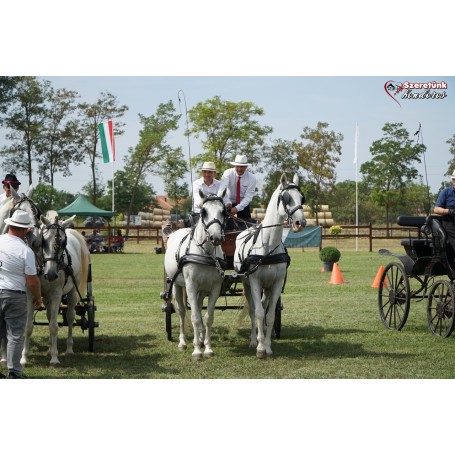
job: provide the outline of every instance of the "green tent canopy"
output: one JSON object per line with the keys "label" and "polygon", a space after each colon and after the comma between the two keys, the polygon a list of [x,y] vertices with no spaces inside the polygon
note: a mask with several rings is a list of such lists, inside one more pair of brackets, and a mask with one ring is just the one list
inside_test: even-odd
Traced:
{"label": "green tent canopy", "polygon": [[100,209],[95,206],[83,195],[79,195],[71,204],[66,207],[62,209],[57,211],[59,216],[70,216],[74,215],[81,216],[93,216],[106,217],[110,218],[118,214],[114,211],[109,211]]}

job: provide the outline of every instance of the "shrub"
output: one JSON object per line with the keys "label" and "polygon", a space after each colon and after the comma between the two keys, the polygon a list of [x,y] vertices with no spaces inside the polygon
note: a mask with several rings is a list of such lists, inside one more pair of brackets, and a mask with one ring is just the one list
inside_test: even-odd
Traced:
{"label": "shrub", "polygon": [[321,249],[319,253],[319,258],[320,258],[322,262],[331,262],[335,263],[338,262],[341,256],[341,253],[336,247],[330,246]]}
{"label": "shrub", "polygon": [[334,235],[336,236],[342,232],[342,228],[340,226],[336,225],[329,227],[329,233],[330,235]]}

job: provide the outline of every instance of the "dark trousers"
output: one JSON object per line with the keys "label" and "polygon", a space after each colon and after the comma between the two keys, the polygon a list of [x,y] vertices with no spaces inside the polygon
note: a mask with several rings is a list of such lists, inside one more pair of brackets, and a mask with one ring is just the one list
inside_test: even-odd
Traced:
{"label": "dark trousers", "polygon": [[442,221],[442,225],[447,235],[448,241],[452,248],[452,250],[449,255],[450,258],[453,258],[453,254],[455,251],[455,223],[453,219],[447,220],[443,219]]}

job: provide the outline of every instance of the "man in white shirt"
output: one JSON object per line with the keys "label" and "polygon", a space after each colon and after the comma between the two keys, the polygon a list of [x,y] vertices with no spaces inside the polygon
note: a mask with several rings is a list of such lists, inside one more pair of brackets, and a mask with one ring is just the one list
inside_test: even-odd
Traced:
{"label": "man in white shirt", "polygon": [[21,183],[22,182],[19,182],[14,174],[7,173],[9,174],[6,174],[5,178],[2,182],[4,191],[5,192],[0,195],[0,207],[5,201],[5,200],[11,196],[11,185],[17,192]]}
{"label": "man in white shirt", "polygon": [[242,220],[251,220],[251,215],[250,204],[254,196],[256,189],[256,178],[248,169],[249,164],[246,155],[236,155],[234,162],[229,163],[235,167],[226,170],[223,174],[220,183],[219,192],[223,191],[226,187],[228,190],[228,195],[225,199],[225,203],[228,210],[230,210],[231,215],[235,215]]}
{"label": "man in white shirt", "polygon": [[[20,362],[23,346],[23,336],[27,318],[27,301],[26,288],[30,291],[35,309],[41,308],[42,299],[40,282],[37,274],[35,256],[33,252],[26,244],[24,239],[29,229],[35,228],[27,212],[20,210],[16,210],[11,217],[6,219],[4,223],[9,226],[8,233],[0,236],[0,340],[7,336],[7,358],[8,378],[25,378]],[[0,377],[5,376],[0,373]]]}

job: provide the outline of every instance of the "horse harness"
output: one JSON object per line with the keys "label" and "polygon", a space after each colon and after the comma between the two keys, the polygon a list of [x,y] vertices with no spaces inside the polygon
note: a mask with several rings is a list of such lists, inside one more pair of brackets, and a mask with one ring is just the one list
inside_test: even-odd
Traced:
{"label": "horse harness", "polygon": [[[63,287],[65,286],[68,280],[68,276],[72,278],[75,288],[81,300],[83,298],[79,290],[74,276],[74,272],[72,266],[72,259],[67,249],[67,239],[64,228],[58,223],[58,217],[56,217],[56,221],[53,223],[42,228],[42,230],[56,230],[56,236],[57,240],[54,246],[54,256],[50,257],[44,257],[44,251],[43,242],[41,242],[41,262],[38,268],[38,275],[44,275],[44,266],[46,262],[50,262],[52,261],[57,263],[57,270],[63,270],[65,274],[65,281]],[[67,258],[67,262],[65,262],[65,257]],[[43,232],[42,235],[44,238]]]}

